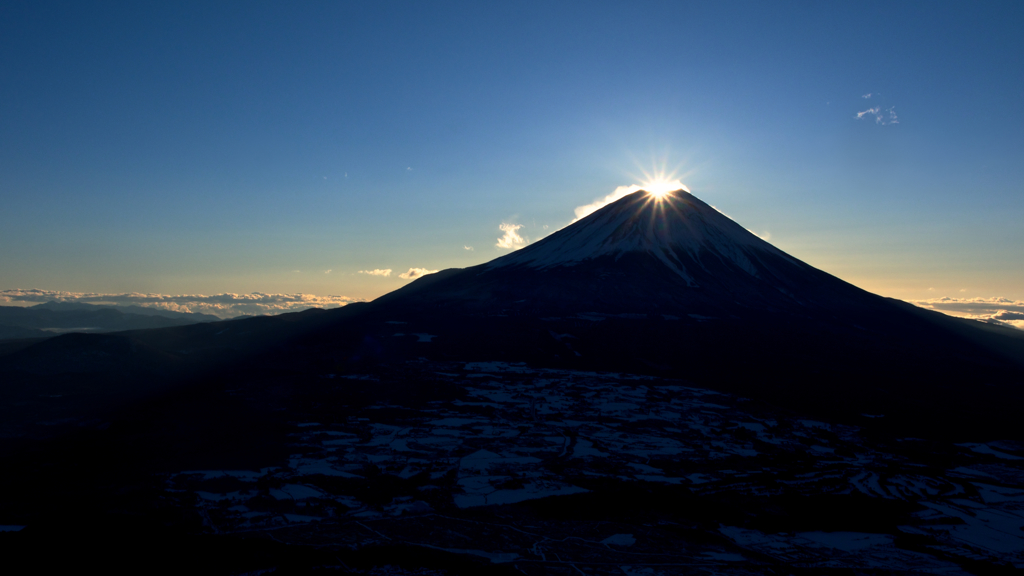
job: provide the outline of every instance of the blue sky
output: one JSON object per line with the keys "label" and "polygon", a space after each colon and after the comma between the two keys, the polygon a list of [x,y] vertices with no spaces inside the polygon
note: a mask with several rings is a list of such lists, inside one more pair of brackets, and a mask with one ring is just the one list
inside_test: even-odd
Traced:
{"label": "blue sky", "polygon": [[[0,290],[33,288],[77,292],[147,292],[164,294],[297,293],[372,298],[407,283],[396,275],[411,268],[440,269],[478,264],[507,252],[496,245],[502,223],[520,224],[520,234],[533,241],[573,219],[573,210],[663,167],[676,171],[691,191],[785,251],[870,291],[906,299],[1024,297],[1024,41],[1023,3],[720,2],[356,3],[52,3],[41,1],[0,4]],[[357,272],[393,269],[387,278]]]}

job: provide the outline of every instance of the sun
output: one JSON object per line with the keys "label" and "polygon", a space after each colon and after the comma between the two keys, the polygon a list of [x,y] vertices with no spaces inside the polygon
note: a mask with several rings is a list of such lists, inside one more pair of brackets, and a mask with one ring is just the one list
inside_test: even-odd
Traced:
{"label": "sun", "polygon": [[678,179],[655,178],[641,183],[639,188],[645,191],[651,196],[656,199],[663,199],[671,193],[681,190],[688,191],[685,185]]}
{"label": "sun", "polygon": [[657,166],[652,172],[642,171],[642,178],[639,179],[641,183],[637,186],[637,189],[646,191],[652,199],[660,201],[665,199],[673,193],[679,191],[683,191],[689,193],[690,191],[682,182],[676,171],[667,171],[663,165],[660,169]]}
{"label": "sun", "polygon": [[689,188],[682,182],[682,178],[687,177],[692,171],[679,174],[678,169],[672,170],[667,169],[664,161],[655,163],[651,171],[640,168],[639,174],[631,175],[635,182],[639,181],[639,184],[634,184],[629,187],[629,193],[644,191],[650,200],[661,202],[667,200],[677,192],[683,192],[690,193]]}

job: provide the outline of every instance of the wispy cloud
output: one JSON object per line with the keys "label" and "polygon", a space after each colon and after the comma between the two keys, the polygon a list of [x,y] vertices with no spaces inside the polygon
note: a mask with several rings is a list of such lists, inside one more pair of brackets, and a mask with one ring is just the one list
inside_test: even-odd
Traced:
{"label": "wispy cloud", "polygon": [[870,99],[873,95],[873,93],[868,93],[861,96],[865,99]]}
{"label": "wispy cloud", "polygon": [[472,246],[468,246],[464,245],[464,250],[471,251],[475,250],[474,249]]}
{"label": "wispy cloud", "polygon": [[332,269],[328,269],[324,271],[324,274],[330,274],[332,271]]}
{"label": "wispy cloud", "polygon": [[409,280],[414,280],[426,275],[431,274],[438,272],[438,270],[430,270],[423,268],[410,268],[407,272],[399,274],[398,277],[402,279]]}
{"label": "wispy cloud", "polygon": [[88,293],[30,289],[0,290],[0,302],[11,303],[39,303],[51,301],[117,305],[135,305],[175,311],[212,314],[222,318],[227,318],[243,315],[275,314],[299,311],[311,308],[335,308],[361,300],[339,295],[320,296],[307,294],[270,294],[258,293],[244,294],[226,293],[210,295],[197,294],[173,295],[146,293]]}
{"label": "wispy cloud", "polygon": [[519,224],[503,223],[498,227],[505,234],[497,240],[496,246],[500,248],[513,250],[518,249],[526,245],[527,241],[517,231],[524,226]]}
{"label": "wispy cloud", "polygon": [[917,306],[941,312],[952,316],[1008,325],[1024,329],[1024,300],[1013,300],[999,297],[991,298],[956,298],[945,297],[932,299],[909,301]]}
{"label": "wispy cloud", "polygon": [[371,270],[361,270],[357,273],[375,276],[389,277],[392,272],[392,269],[375,269]]}
{"label": "wispy cloud", "polygon": [[883,110],[879,105],[857,113],[855,118],[859,119],[868,118],[874,118],[876,124],[882,125],[899,124],[898,117],[894,109],[896,107],[890,107]]}
{"label": "wispy cloud", "polygon": [[878,115],[880,111],[880,107],[875,107],[856,113],[857,120],[869,115],[872,116]]}

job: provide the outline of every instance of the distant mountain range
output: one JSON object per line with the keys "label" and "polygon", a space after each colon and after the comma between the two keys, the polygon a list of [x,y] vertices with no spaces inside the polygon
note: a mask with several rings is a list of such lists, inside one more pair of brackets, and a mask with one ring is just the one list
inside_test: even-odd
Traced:
{"label": "distant mountain range", "polygon": [[137,306],[111,306],[51,301],[29,307],[0,306],[0,339],[32,338],[47,337],[69,332],[105,332],[170,327],[205,322],[215,322],[221,319],[212,315],[187,313]]}
{"label": "distant mountain range", "polygon": [[145,316],[155,316],[188,321],[192,323],[203,321],[210,322],[222,320],[218,317],[208,314],[176,311],[153,307],[130,305],[98,305],[85,303],[49,301],[30,307],[34,309],[45,309],[59,311],[75,311],[88,310],[111,309],[127,314],[133,314]]}

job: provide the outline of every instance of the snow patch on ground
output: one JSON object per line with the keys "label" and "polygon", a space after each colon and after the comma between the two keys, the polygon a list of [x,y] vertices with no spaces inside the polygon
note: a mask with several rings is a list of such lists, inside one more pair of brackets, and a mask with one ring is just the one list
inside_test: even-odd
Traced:
{"label": "snow patch on ground", "polygon": [[957,444],[957,446],[965,447],[970,449],[974,452],[994,456],[1001,459],[1008,460],[1024,460],[1024,458],[1012,455],[992,448],[988,444],[965,443]]}
{"label": "snow patch on ground", "polygon": [[601,541],[602,544],[608,545],[625,546],[627,547],[635,544],[636,540],[633,534],[615,534],[608,537]]}
{"label": "snow patch on ground", "polygon": [[296,500],[301,500],[311,498],[320,498],[326,496],[323,492],[313,487],[296,484],[287,484],[279,488],[271,488],[269,492],[271,496],[278,500],[285,500],[289,499]]}

